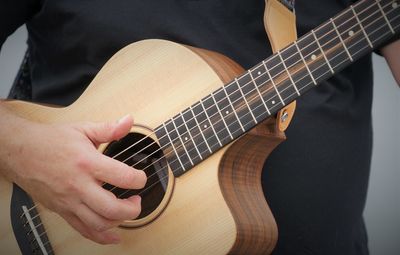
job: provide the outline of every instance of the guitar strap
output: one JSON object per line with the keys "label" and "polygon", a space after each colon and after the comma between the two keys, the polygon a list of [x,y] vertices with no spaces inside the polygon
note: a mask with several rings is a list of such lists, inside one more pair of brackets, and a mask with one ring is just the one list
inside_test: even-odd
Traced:
{"label": "guitar strap", "polygon": [[[297,39],[296,20],[294,12],[294,0],[266,0],[266,5],[264,15],[264,24],[272,49],[274,53],[288,45]],[[279,111],[277,115],[277,119],[276,123],[278,130],[285,131],[288,127],[293,117],[295,111],[296,105],[296,101],[294,101]]]}

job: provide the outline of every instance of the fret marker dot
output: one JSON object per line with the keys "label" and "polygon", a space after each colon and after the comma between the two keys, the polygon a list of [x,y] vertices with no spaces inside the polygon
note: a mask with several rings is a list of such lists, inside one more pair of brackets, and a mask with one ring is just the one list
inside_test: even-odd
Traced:
{"label": "fret marker dot", "polygon": [[316,58],[317,58],[315,54],[314,53],[311,57],[312,60],[316,60]]}
{"label": "fret marker dot", "polygon": [[204,127],[205,128],[209,127],[205,124]]}
{"label": "fret marker dot", "polygon": [[396,2],[395,1],[392,5],[392,6],[394,9],[398,7],[398,3]]}
{"label": "fret marker dot", "polygon": [[276,103],[274,99],[272,102],[272,104],[275,104]]}
{"label": "fret marker dot", "polygon": [[260,75],[261,75],[261,71],[258,71],[257,74]]}
{"label": "fret marker dot", "polygon": [[186,140],[184,141],[188,141],[188,137],[183,138]]}
{"label": "fret marker dot", "polygon": [[353,36],[354,35],[354,31],[350,30],[348,34],[350,35],[348,36]]}
{"label": "fret marker dot", "polygon": [[227,116],[229,113],[228,109],[225,113],[226,113]]}

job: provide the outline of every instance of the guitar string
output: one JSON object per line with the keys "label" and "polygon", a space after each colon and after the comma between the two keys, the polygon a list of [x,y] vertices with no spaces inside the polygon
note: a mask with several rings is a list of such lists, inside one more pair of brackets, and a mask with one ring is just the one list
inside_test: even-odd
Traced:
{"label": "guitar string", "polygon": [[[156,153],[160,151],[160,148],[149,155],[142,159],[142,161],[146,159]],[[287,68],[289,69],[297,64],[302,62],[302,60],[300,60]],[[337,37],[331,40],[327,43],[323,45],[322,46],[322,47],[328,44],[334,40],[340,39]],[[297,81],[298,82],[305,78],[309,77],[309,74],[306,74],[308,75],[302,77],[302,78]],[[253,109],[256,109],[260,107],[265,108],[261,104],[257,106]],[[158,171],[147,177],[150,178],[157,173],[160,171]],[[292,85],[288,84],[290,85],[283,90],[284,91],[289,88],[292,88]],[[135,164],[132,165],[132,167],[134,167],[138,164],[143,162],[140,161]],[[284,81],[279,84],[279,85],[283,83],[284,84],[287,80],[288,82],[288,78],[287,77]],[[239,108],[239,109],[243,107],[246,108],[247,106],[242,104]],[[254,89],[245,95],[247,95],[252,93],[255,91]],[[230,124],[227,125],[229,126],[235,123],[235,122],[239,122],[236,120]],[[193,152],[194,149],[192,148],[187,151],[189,152]],[[355,27],[353,26],[343,32],[345,32]],[[153,164],[160,160],[164,159],[163,158],[159,158],[161,159],[151,163]],[[305,56],[307,57],[313,54],[315,51],[313,51],[309,55]],[[263,85],[271,80],[267,80],[267,81],[261,84],[262,85]],[[151,166],[151,164],[149,165],[142,170],[144,170]],[[257,96],[251,100],[248,102],[250,102],[254,99],[256,100],[257,98]],[[110,191],[111,191],[118,187],[116,187],[114,186]],[[222,121],[222,119],[215,122],[217,123]],[[204,143],[205,142],[201,142],[197,145],[200,145]],[[178,146],[177,149],[181,148],[183,146]],[[386,25],[383,26],[379,28],[380,29],[386,26]],[[336,56],[330,59],[332,61]],[[319,66],[321,67],[315,69],[314,71],[318,69],[323,66]],[[304,71],[304,69],[300,69],[302,70],[297,70],[300,71]],[[217,134],[221,132],[219,131],[215,133]],[[276,106],[272,106],[271,109],[272,109]],[[369,17],[376,13],[376,12],[369,16]],[[331,33],[336,33],[333,31],[331,31]],[[366,29],[369,26],[365,26]],[[341,45],[339,42],[337,45]],[[296,72],[292,73],[294,74],[298,73]],[[263,92],[260,94],[264,94],[264,90]],[[182,136],[185,134],[187,133],[183,133]],[[170,163],[177,161],[175,160]],[[319,51],[318,48],[316,51]],[[249,114],[247,113],[244,116]],[[194,157],[197,158],[198,156]],[[348,47],[351,48],[351,47],[352,46]],[[317,80],[319,78],[318,76]],[[175,138],[174,142],[176,140]],[[252,82],[248,83],[249,84]],[[197,136],[199,135],[198,133]],[[147,145],[146,148],[148,147]],[[162,171],[164,170],[159,170]]]}
{"label": "guitar string", "polygon": [[[141,142],[143,140],[149,137],[150,135],[148,136],[143,138],[139,141],[127,148],[123,151],[113,157],[114,158],[126,151],[130,148]],[[332,19],[336,19],[349,12],[351,11],[349,10],[340,13],[335,17]],[[319,27],[318,27],[313,31],[317,31],[330,24],[330,22],[326,22],[328,23],[323,24]],[[373,7],[373,5],[370,5],[361,12],[358,14],[361,14],[367,10]],[[373,15],[377,12],[379,13],[379,10],[378,10],[368,16],[364,19],[361,21],[365,21],[368,18]],[[332,30],[330,32],[323,35],[320,39],[324,38],[324,37],[329,34],[334,33],[336,32]],[[386,8],[387,7],[391,4],[395,2],[396,1],[392,1],[387,4],[382,7],[382,8]],[[337,27],[343,26],[345,24],[351,20],[347,20],[338,26]],[[331,40],[327,43],[322,46],[324,46],[331,42],[331,41],[339,38],[337,35],[335,38]],[[357,5],[362,3],[364,1],[360,1],[354,5],[356,7]],[[35,205],[29,209],[28,212],[36,207],[36,205]],[[344,31],[345,32],[352,28],[356,26],[358,26],[358,24],[356,24],[356,25]],[[288,59],[289,59],[297,54],[298,53],[296,53],[287,58]],[[298,39],[298,43],[299,42],[306,37],[305,37]],[[275,77],[280,75],[280,74],[284,73],[285,69],[282,72],[275,76]],[[269,89],[265,91],[261,94],[265,94],[263,93],[268,91],[273,88],[269,88]],[[257,77],[253,78],[255,79],[260,78],[262,74]],[[153,142],[153,143],[147,146],[146,147],[146,148],[150,146],[156,142]],[[309,45],[305,47],[304,46],[303,50],[307,48]],[[271,68],[271,70],[275,67],[279,65],[279,64]],[[386,13],[389,14],[393,9]],[[145,148],[138,152],[139,153],[145,149]],[[310,55],[315,52],[310,53],[307,57]],[[155,153],[154,151],[152,154],[148,156],[148,157]],[[294,64],[296,64],[302,61],[299,61]],[[115,189],[116,187],[115,186],[111,189]],[[283,54],[284,50],[280,52]],[[251,94],[254,90],[254,89],[250,92]],[[261,85],[265,85],[265,82],[262,84]],[[250,83],[248,83],[244,85],[248,85]],[[130,158],[134,156],[134,155],[128,158],[129,159]],[[125,162],[127,159],[126,159],[122,162]],[[338,34],[343,35],[343,33]],[[316,51],[319,51],[318,48]],[[154,132],[151,134],[155,134]],[[265,81],[268,82],[269,80]],[[200,128],[199,131],[201,132]],[[23,215],[22,213],[21,218]],[[291,67],[294,65],[290,66]],[[229,83],[228,86],[230,85]],[[176,140],[175,138],[174,141]]]}
{"label": "guitar string", "polygon": [[[168,178],[168,176],[166,176],[151,184],[151,185],[140,191],[137,195],[139,195],[146,191],[150,189],[155,185],[159,183]],[[124,195],[135,190],[125,190],[124,192],[118,195],[118,199],[119,198]],[[161,169],[151,175],[149,178],[154,175],[161,171],[165,171],[167,170],[165,166]],[[317,78],[317,79],[330,72],[331,71],[327,71]],[[289,98],[294,95],[296,95],[296,93],[292,93],[288,98]],[[346,59],[339,64],[349,60]],[[173,173],[177,172],[177,170],[171,172],[173,172]],[[364,41],[363,40],[356,42],[358,43],[362,41]],[[365,47],[361,49],[361,50],[365,49]],[[354,54],[356,54],[360,51],[358,51]],[[309,83],[307,84],[309,85],[313,82]],[[300,90],[304,89],[302,88],[298,89]],[[385,36],[389,34],[385,34],[384,36]],[[400,26],[396,26],[396,28],[398,27]],[[382,28],[381,26],[378,30],[381,28]],[[383,36],[379,37],[379,38],[383,37]],[[337,66],[338,65],[334,66],[337,67]],[[176,161],[175,159],[174,162]],[[349,48],[351,48],[350,46]],[[334,59],[333,57],[332,59]],[[243,107],[245,107],[244,105]],[[216,145],[215,143],[214,145]]]}
{"label": "guitar string", "polygon": [[[386,33],[382,35],[377,38],[378,39],[373,42],[379,41],[378,40],[383,37],[384,37],[389,34],[391,33]],[[369,48],[368,46],[366,47],[364,47],[360,49],[360,50],[355,53],[356,54],[361,51],[367,48]],[[373,33],[382,28],[384,26],[382,26],[377,29],[373,31]],[[330,71],[328,71],[326,72],[320,76],[318,77],[321,77],[327,73]],[[362,41],[364,40],[362,39],[358,41],[356,42],[358,43]],[[43,233],[47,233],[48,232],[44,229]],[[335,66],[335,67],[339,65],[345,61],[342,61],[342,62]],[[395,27],[396,30],[400,25],[396,26]],[[42,232],[41,236],[43,234]],[[48,243],[50,242],[49,240]],[[311,84],[310,82],[309,84]]]}
{"label": "guitar string", "polygon": [[[142,152],[143,151],[156,143],[157,142],[154,142],[147,145],[135,154],[130,155],[130,156],[122,161],[123,163]],[[174,143],[175,141],[179,142],[180,138],[178,138],[186,135],[191,133],[189,132],[194,129],[198,128],[197,126],[192,128],[186,129],[184,129],[188,131],[185,131],[177,137],[170,142]],[[129,147],[125,149],[113,157],[114,158],[118,156],[132,147],[140,143],[144,139],[148,137],[148,136],[138,141]],[[230,107],[229,104],[212,115],[208,116],[211,118],[219,115],[226,109]],[[179,128],[182,127],[188,122],[194,119],[194,118],[189,119],[185,121],[183,116],[182,121],[183,119],[183,124],[182,124],[175,129],[176,133],[179,134]],[[210,99],[216,102],[217,104],[223,100],[226,100],[226,97],[221,100],[217,101],[212,99],[213,96],[215,91],[209,95],[204,99],[206,100]],[[261,92],[263,93],[260,94],[265,94],[269,92],[274,89],[272,86],[267,89]],[[273,77],[272,76],[273,79],[283,74],[284,74],[286,69],[284,69],[279,73]],[[248,92],[245,96],[249,95],[255,92],[257,90],[253,88]],[[338,36],[336,36],[336,37],[332,39],[322,46],[324,46],[328,44],[334,40],[338,40]],[[302,60],[296,62],[292,65],[287,68],[288,69],[302,62]],[[331,31],[320,38],[321,40],[325,35],[329,34],[335,34],[335,30],[331,30]],[[289,59],[299,54],[299,52],[295,52],[297,53],[293,54],[286,59]],[[259,74],[261,75],[256,77],[252,80],[255,80],[259,78],[263,75],[267,73],[265,72],[261,74]],[[276,65],[270,68],[270,71],[271,70],[280,65],[282,65],[282,63],[278,63],[278,65]],[[251,80],[249,83],[243,84],[243,88],[244,87],[250,84],[254,84]],[[270,81],[269,78],[267,81],[259,85],[255,84],[259,87]],[[169,120],[166,122],[169,124],[173,122],[173,118]],[[237,93],[240,90],[238,89],[229,94]],[[263,64],[259,64],[259,65],[254,67],[254,70],[255,69],[261,66]],[[232,113],[228,114],[224,116],[232,117]],[[149,157],[153,155],[151,154],[146,157],[147,158],[141,159],[143,160],[147,159]],[[206,109],[207,110],[211,108],[212,107],[218,107],[214,105],[212,105],[212,106]],[[232,105],[241,99],[240,97],[239,99],[233,102]],[[269,99],[265,101],[267,102],[274,99],[272,98]],[[168,135],[163,135],[160,139],[164,138]],[[202,135],[199,133],[195,135],[197,136]],[[315,51],[313,52],[307,56],[312,55]],[[307,77],[303,77],[302,79],[298,80],[299,81]],[[206,128],[202,131],[210,129]],[[377,13],[378,12],[374,12],[372,15]],[[246,73],[248,73],[253,70],[250,70]],[[195,118],[199,115],[194,115]],[[161,147],[162,150],[166,147]],[[307,48],[309,45],[307,47],[303,48],[303,50]],[[355,26],[348,28],[350,29],[354,27]],[[204,120],[203,123],[208,121]],[[200,113],[204,115],[204,112]],[[170,134],[170,132],[167,132],[167,134]],[[133,167],[136,165],[130,165]],[[221,121],[224,117],[222,116]],[[185,145],[184,141],[182,144]],[[156,150],[153,154],[157,152]],[[319,51],[318,48],[316,51]],[[302,71],[304,70],[300,70],[298,71]],[[138,162],[136,163],[140,163],[142,162]],[[297,72],[293,73],[296,74]],[[220,122],[220,119],[219,121],[216,122]],[[201,131],[200,127],[199,130]],[[340,34],[343,35],[343,33]],[[340,43],[337,44],[340,45]],[[183,146],[178,146],[181,147]]]}
{"label": "guitar string", "polygon": [[[155,135],[155,131],[147,136],[138,141],[134,144],[115,155],[112,158],[117,157],[128,150],[132,147],[141,142],[152,135]],[[337,16],[333,18],[336,19],[347,13],[348,13],[352,10],[348,10],[344,12],[337,15]],[[326,24],[322,24],[321,26],[313,30],[316,31],[330,24],[328,21]],[[368,10],[374,6],[370,5],[361,12],[358,14],[361,14],[367,10]],[[347,20],[337,27],[340,27],[350,21],[348,20]],[[235,83],[233,82],[229,82],[231,83],[226,84],[226,88]],[[355,7],[362,2],[364,2],[365,1],[361,1],[357,3],[353,6]],[[308,48],[311,45],[307,45],[307,46],[303,48],[303,50]],[[305,38],[300,38],[297,42],[301,42],[302,39],[304,39]],[[272,69],[278,66],[279,64],[274,66],[270,69]],[[280,52],[283,53],[287,49],[284,49]],[[165,134],[164,136],[159,139],[161,139],[167,136]],[[232,94],[239,90],[235,90]],[[324,36],[319,39],[321,39],[326,35],[326,33]],[[291,55],[289,58],[293,56],[295,55]],[[195,117],[199,116],[197,115],[193,116]],[[166,122],[170,121],[171,120],[167,120]],[[256,77],[255,79],[258,78],[260,77]],[[194,118],[190,119],[191,120]],[[179,126],[180,127],[183,125]]]}
{"label": "guitar string", "polygon": [[[334,40],[338,40],[338,35],[337,37],[335,30],[330,30],[329,33],[323,34],[325,35],[318,39],[320,39],[320,40],[324,37],[328,35],[335,34],[336,36],[323,45],[324,46],[328,44]],[[149,144],[136,153],[130,156],[121,162],[125,163],[128,160],[135,156],[154,144],[155,142]],[[130,166],[134,167],[150,157],[161,150],[165,148],[162,147],[161,148],[148,155],[135,164],[135,163]],[[209,115],[210,119],[215,116],[221,114],[221,120],[218,120],[216,123],[223,121],[223,117],[221,113],[222,112],[226,109],[229,105],[221,109],[214,114],[210,116]],[[190,133],[191,129],[187,131],[183,132],[180,136],[187,136],[189,133],[193,141],[193,145],[196,146],[196,145],[193,138]],[[271,85],[268,89],[261,92],[262,95],[267,93],[274,88]],[[294,56],[299,55],[300,51],[295,53],[290,56],[285,60],[288,60]],[[301,58],[300,60],[296,62],[292,65],[287,68],[288,69],[302,62]],[[257,90],[253,88],[244,96],[254,93]],[[171,143],[181,140],[178,135],[178,137],[174,139],[172,139]],[[182,140],[182,147],[180,144],[177,148],[179,149],[183,147],[186,148],[185,144]],[[286,69],[284,69],[284,70],[272,78],[275,78],[284,73]],[[359,15],[363,13],[372,7],[373,6],[370,6],[361,12],[360,11]],[[355,27],[353,26],[341,33],[339,34],[342,35],[347,31]],[[259,87],[263,85],[267,82],[269,82],[269,80],[259,85],[255,84],[255,85]],[[280,65],[283,63],[279,63],[279,64],[269,69],[271,70]],[[367,19],[378,12],[373,12],[375,13],[370,14],[366,19]],[[247,83],[242,86],[246,86],[253,83],[251,81]],[[315,52],[315,50],[305,57],[307,58]],[[212,99],[212,96],[207,96],[205,100],[210,99]],[[194,149],[189,149],[188,148],[187,152],[193,152]],[[118,187],[113,186],[110,190],[111,191]],[[180,126],[178,127],[182,127],[184,124],[185,126],[185,121],[183,118],[184,123]],[[201,133],[197,133],[199,134],[194,135],[194,137],[201,135]],[[306,76],[299,80],[298,81],[298,82],[307,77],[309,76]],[[199,154],[198,148],[194,148],[198,152],[195,154]],[[342,24],[337,27],[339,27],[344,25],[347,21]],[[250,102],[254,99],[256,100],[258,98],[253,98],[248,102]],[[156,174],[157,174],[157,172],[152,174],[149,178]],[[229,114],[228,113],[225,117],[231,115],[230,118],[233,115]],[[130,149],[130,147],[126,148],[123,152],[129,149]],[[253,70],[258,68],[261,64],[260,65],[255,67]],[[253,80],[258,78],[262,76],[260,74],[260,76],[253,79]],[[177,129],[176,131],[179,136],[179,131]],[[303,48],[303,50],[310,46],[309,44],[307,47]],[[297,71],[304,71],[304,67],[303,69]],[[234,121],[235,123],[240,121],[241,120],[237,121]],[[247,71],[251,73],[252,70]],[[260,106],[258,106],[254,108],[256,109]],[[229,131],[228,125],[224,124],[226,125]],[[133,145],[133,146],[140,142],[140,141]],[[291,86],[287,87],[291,89]],[[210,128],[207,128],[203,130],[206,130]],[[216,132],[217,135],[220,132]],[[232,93],[239,91],[237,90]],[[285,88],[282,92],[286,90]],[[358,26],[357,23],[355,26]],[[268,101],[273,99],[269,99]],[[217,101],[217,103],[219,102],[221,101]],[[237,102],[235,100],[235,102],[233,104]],[[297,72],[293,73],[296,74]],[[200,128],[199,131],[201,132]],[[202,144],[203,142],[199,143]],[[319,51],[318,48],[317,51]]]}
{"label": "guitar string", "polygon": [[[379,40],[379,39],[384,37],[391,33],[385,33],[383,34],[377,38],[378,39],[372,42],[375,42]],[[356,54],[365,49],[366,49],[370,48],[367,46],[362,48],[356,52],[354,53]],[[325,75],[325,74],[331,72],[328,70],[320,76],[318,77],[321,77]],[[382,26],[377,29],[373,31],[373,33],[377,31],[383,27],[384,26]],[[348,60],[344,60],[337,65],[335,67],[346,61]],[[47,233],[47,230],[45,230],[40,234],[42,235],[43,233]],[[396,29],[400,27],[400,25],[398,25],[394,27]],[[363,41],[363,39],[362,39],[358,41],[357,42],[356,44]],[[35,228],[41,225],[43,223],[41,223],[36,226],[34,226]],[[294,95],[296,94],[291,94]],[[311,84],[310,82],[309,84]],[[39,213],[38,214],[39,216]]]}
{"label": "guitar string", "polygon": [[[155,134],[154,131],[153,133],[143,138],[139,141],[122,151],[118,154],[112,157],[114,158],[131,148],[150,136],[150,135]],[[154,144],[156,144],[156,142],[154,142],[148,145],[140,151],[133,155],[121,162],[124,162],[132,157],[136,155],[148,147]],[[323,24],[315,29],[313,31],[317,31],[332,23],[328,22]],[[351,11],[349,10],[343,12],[338,14],[334,19],[336,19],[347,13],[347,14]],[[330,34],[332,33],[336,34],[334,30],[332,30],[325,34],[323,36],[318,39],[321,39]],[[379,13],[379,9],[375,11],[364,19],[361,21],[364,21],[374,14]],[[375,5],[370,5],[361,12],[358,13],[361,14],[373,7]],[[356,23],[355,25],[346,30],[342,33],[338,34],[342,35],[349,30],[355,27],[360,26]],[[336,36],[335,37],[322,46],[324,46],[330,43],[330,42],[339,38],[340,37]],[[337,26],[337,28],[338,28],[344,25],[351,20],[348,20]],[[387,7],[395,1],[392,1],[387,4],[382,7],[382,8],[386,8]],[[268,89],[262,92],[262,94],[268,93],[272,88],[268,88]],[[285,70],[282,71],[272,78],[275,78],[285,72]],[[306,56],[306,58],[314,53],[314,52],[319,51],[319,49],[315,49],[317,50],[310,53],[310,54]],[[295,52],[297,53],[291,55],[286,59],[289,59],[299,53]],[[254,79],[260,78],[262,75],[266,73],[267,72],[265,72],[258,76],[259,77],[254,77]],[[157,152],[160,150],[157,150],[151,154],[146,157],[145,159]],[[301,40],[306,38],[308,36],[306,36],[301,38],[296,42],[300,42]],[[288,69],[299,63],[301,63],[301,61],[299,61],[294,64],[295,65],[291,65]],[[282,63],[278,63],[280,64],[273,66],[270,70],[280,65]],[[28,212],[36,207],[36,205],[35,205],[28,210]],[[360,1],[353,6],[356,6],[364,1]],[[303,50],[309,47],[311,44],[301,49]],[[246,94],[247,95],[254,92],[254,88],[253,90]],[[268,80],[260,85],[264,85],[265,83],[271,81],[269,80]],[[385,14],[388,14],[394,10],[392,9]],[[245,86],[252,83],[253,82],[250,82],[244,85]],[[238,91],[239,90],[235,90],[235,91],[230,94],[232,94]],[[260,65],[253,67],[256,68],[258,67],[262,64],[258,64]],[[152,177],[155,173],[154,174],[148,177],[148,178]],[[116,188],[115,185],[112,189],[112,190]],[[141,162],[140,161],[136,163],[136,165]],[[283,50],[280,52],[282,53],[285,51]],[[217,111],[217,113],[213,115],[213,116],[219,113]],[[198,115],[193,116],[197,118]],[[314,62],[310,62],[311,65]],[[226,107],[222,109],[221,110],[226,109]],[[198,132],[201,132],[200,128]],[[175,142],[178,139],[174,139]],[[193,118],[189,120],[189,121],[194,119]],[[227,86],[228,86],[232,84],[228,84]],[[288,80],[286,79],[284,82]],[[155,163],[157,162],[153,162],[153,164]],[[372,25],[373,23],[369,24]],[[301,78],[299,81],[302,80]],[[186,134],[187,132],[183,133]],[[148,165],[146,168],[149,167]],[[304,78],[308,76],[303,77]],[[239,121],[234,121],[237,122]],[[189,131],[191,130],[190,128]],[[165,148],[160,148],[163,149]],[[22,214],[21,217],[23,216]]]}
{"label": "guitar string", "polygon": [[[386,26],[387,25],[382,25],[384,26],[380,26],[377,30],[376,28],[371,34],[382,28]],[[361,40],[357,41],[358,42],[349,47],[350,48],[360,42],[366,39],[362,38]],[[361,21],[365,21],[368,18],[374,14],[376,14],[376,12],[374,12],[366,18]],[[377,38],[379,39],[391,33],[387,33]],[[38,205],[33,205],[28,211],[32,210]],[[358,24],[356,24],[356,25],[344,31],[347,31],[352,28],[356,26],[358,26]],[[387,12],[387,14],[395,10],[393,9]],[[365,48],[365,47],[355,53],[354,55],[356,54]],[[321,77],[327,73],[326,71],[325,73],[318,77],[317,80],[320,76]],[[390,3],[386,5],[382,8],[384,8],[391,4]],[[392,21],[395,19],[399,18],[397,17],[396,16]],[[39,212],[36,216],[33,217],[35,217],[39,216]],[[344,12],[340,14],[343,14],[347,12]],[[151,185],[155,185],[157,183],[155,183]],[[24,214],[24,213],[20,216],[22,217]],[[394,27],[397,29],[398,26]],[[297,63],[301,62],[302,61],[298,61]],[[325,25],[329,24],[328,22],[327,24],[323,24]],[[332,32],[334,31],[330,31],[330,33]],[[323,26],[319,27],[322,28]],[[359,32],[356,33],[360,33],[360,30]],[[336,39],[339,38],[338,36]],[[308,56],[311,55],[310,53]],[[334,59],[335,57],[331,58]],[[343,63],[344,61],[340,62]],[[372,24],[371,22],[370,26]],[[317,67],[316,71],[318,69]],[[325,43],[324,46],[326,45]],[[338,15],[337,17],[339,17]],[[345,24],[344,22],[343,24]],[[316,31],[315,29],[314,31]],[[341,34],[343,34],[342,32]],[[294,56],[293,54],[292,56]],[[311,84],[310,82],[309,84]],[[293,93],[292,95],[294,95]],[[144,189],[143,191],[145,191]],[[287,79],[286,80],[287,82]]]}

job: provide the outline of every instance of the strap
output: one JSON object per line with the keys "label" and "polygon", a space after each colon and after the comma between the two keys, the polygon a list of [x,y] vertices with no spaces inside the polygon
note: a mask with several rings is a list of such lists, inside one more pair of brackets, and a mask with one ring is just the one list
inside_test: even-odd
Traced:
{"label": "strap", "polygon": [[[283,48],[297,39],[296,20],[295,14],[278,0],[266,0],[266,6],[264,14],[264,24],[272,49],[274,53]],[[285,131],[289,125],[293,117],[295,111],[296,105],[296,100],[279,111],[277,115],[277,126],[280,131]],[[287,2],[294,3],[294,1],[290,1],[284,0]]]}

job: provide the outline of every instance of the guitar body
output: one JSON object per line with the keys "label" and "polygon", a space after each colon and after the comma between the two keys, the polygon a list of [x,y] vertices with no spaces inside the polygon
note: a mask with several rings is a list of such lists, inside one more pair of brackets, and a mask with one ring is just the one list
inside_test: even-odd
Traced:
{"label": "guitar body", "polygon": [[[118,245],[102,246],[83,238],[56,214],[38,204],[37,208],[55,254],[237,254],[266,254],[271,252],[277,240],[277,227],[263,194],[261,184],[261,172],[264,161],[268,155],[284,138],[284,134],[276,130],[274,121],[270,120],[261,124],[232,144],[225,147],[171,182],[169,197],[151,220],[139,222],[135,227],[123,227],[116,229],[122,237],[122,242]],[[113,121],[128,113],[134,116],[136,126],[140,125],[152,130],[168,119],[218,88],[242,71],[238,65],[224,56],[208,51],[192,48],[163,40],[148,40],[129,45],[112,57],[77,101],[66,108],[53,108],[17,101],[10,101],[5,104],[10,110],[23,117],[34,121],[48,123],[67,123],[79,121]],[[12,184],[0,178],[0,222],[1,226],[0,241],[0,254],[16,254],[20,253],[10,222],[10,207]]]}

